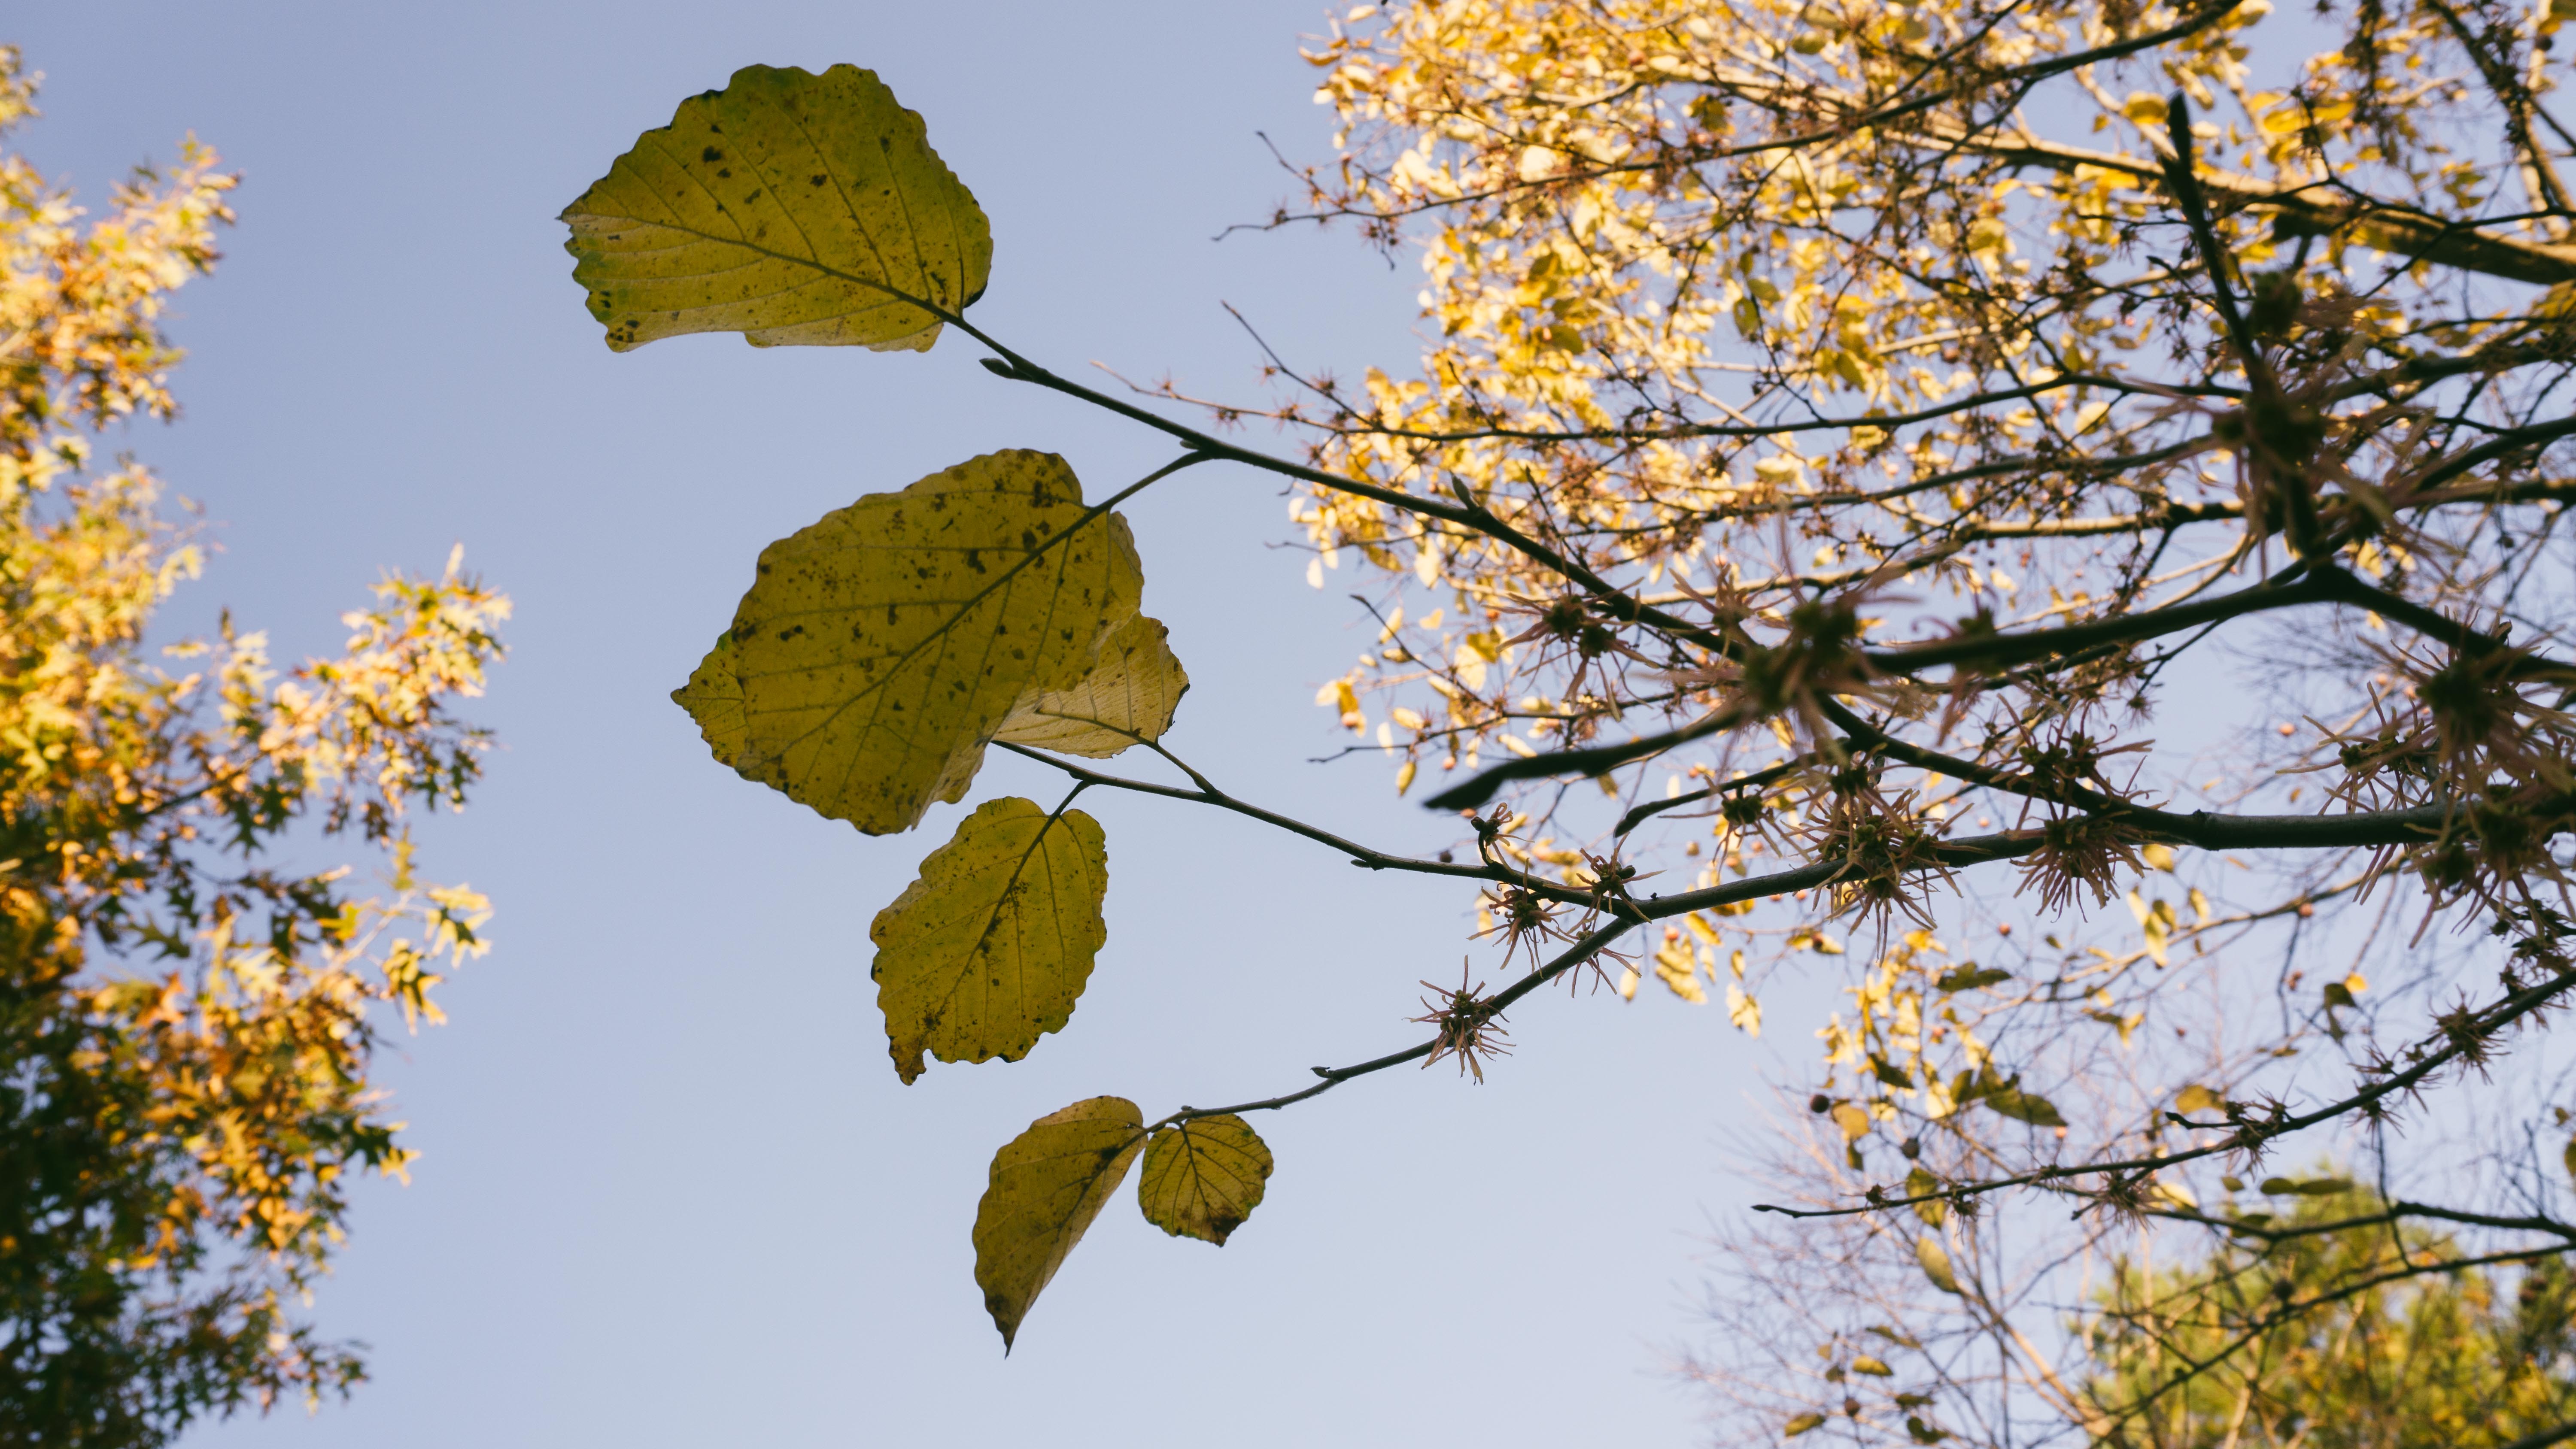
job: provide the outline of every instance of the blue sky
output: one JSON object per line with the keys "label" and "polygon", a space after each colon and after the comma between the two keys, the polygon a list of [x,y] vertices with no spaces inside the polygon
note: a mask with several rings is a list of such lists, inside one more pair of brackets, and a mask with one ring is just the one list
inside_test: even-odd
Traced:
{"label": "blue sky", "polygon": [[[1280,1160],[1266,1204],[1224,1250],[1167,1238],[1115,1203],[1032,1313],[1007,1363],[972,1283],[968,1230],[992,1150],[1043,1112],[1103,1092],[1161,1111],[1294,1088],[1311,1064],[1356,1061],[1413,1041],[1418,979],[1455,973],[1472,907],[1464,891],[1360,874],[1323,849],[1160,801],[1086,799],[1110,838],[1110,942],[1071,1026],[1018,1064],[936,1068],[908,1089],[890,1071],[867,977],[866,926],[968,807],[942,807],[916,835],[866,839],[716,767],[666,696],[729,617],[760,546],[832,508],[998,446],[1062,451],[1098,496],[1164,460],[1144,433],[986,376],[958,338],[923,358],[686,337],[615,357],[583,311],[553,215],[680,99],[753,62],[878,69],[993,216],[997,261],[978,321],[1060,371],[1092,361],[1253,398],[1258,355],[1218,307],[1231,300],[1301,365],[1408,367],[1417,276],[1341,234],[1213,235],[1266,213],[1288,188],[1255,133],[1322,160],[1329,130],[1296,43],[1324,20],[1310,3],[161,5],[90,0],[14,8],[9,35],[49,79],[23,148],[90,196],[193,129],[246,175],[222,272],[182,295],[184,421],[118,438],[207,510],[222,550],[177,609],[197,621],[225,603],[290,659],[327,649],[380,566],[435,570],[453,543],[519,603],[511,659],[479,713],[507,742],[471,814],[424,825],[425,865],[494,896],[496,949],[447,988],[451,1025],[407,1041],[385,1070],[422,1156],[411,1186],[361,1189],[353,1241],[317,1306],[327,1328],[371,1343],[375,1378],[351,1404],[197,1433],[201,1446],[932,1443],[1682,1445],[1699,1438],[1697,1399],[1661,1367],[1696,1331],[1699,1236],[1743,1202],[1724,1147],[1752,1124],[1762,1046],[1670,997],[1538,997],[1514,1015],[1517,1053],[1480,1089],[1442,1070],[1384,1074],[1258,1123]],[[1154,612],[1197,681],[1169,743],[1228,787],[1390,848],[1437,849],[1446,827],[1390,794],[1391,762],[1305,763],[1337,743],[1312,694],[1372,641],[1339,575],[1310,590],[1274,482],[1211,466],[1131,505]],[[1045,771],[997,759],[975,794],[1055,795]],[[1803,1057],[1805,1027],[1785,1001],[1772,1014]]]}

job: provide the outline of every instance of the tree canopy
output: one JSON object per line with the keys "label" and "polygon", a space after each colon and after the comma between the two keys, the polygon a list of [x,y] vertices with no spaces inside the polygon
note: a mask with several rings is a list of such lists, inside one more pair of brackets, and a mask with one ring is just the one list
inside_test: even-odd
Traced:
{"label": "tree canopy", "polygon": [[[161,330],[171,291],[211,268],[233,178],[193,142],[168,172],[142,171],[91,221],[19,155],[0,153],[0,1441],[84,1448],[165,1443],[187,1424],[246,1406],[344,1391],[365,1372],[357,1352],[322,1335],[297,1307],[342,1240],[350,1182],[367,1173],[401,1175],[410,1155],[368,1068],[389,1022],[437,1021],[438,971],[483,952],[484,897],[416,875],[406,810],[463,804],[488,739],[452,714],[454,700],[479,693],[509,603],[451,563],[441,578],[383,577],[369,606],[344,615],[345,651],[281,671],[262,636],[224,623],[216,637],[147,648],[155,609],[200,567],[201,543],[161,509],[159,483],[136,463],[98,459],[101,435],[126,420],[174,415],[167,375],[180,356]],[[35,81],[14,49],[0,48],[0,130],[32,113]],[[314,871],[284,866],[279,847],[327,841],[344,860]]]}
{"label": "tree canopy", "polygon": [[[1748,1035],[1781,972],[1830,972],[1844,982],[1779,1221],[1745,1240],[1753,1277],[1804,1274],[1779,1315],[1834,1334],[1899,1299],[1951,1337],[1884,1320],[1868,1361],[1768,1325],[1742,1343],[1790,1359],[1730,1378],[1763,1433],[2012,1441],[2033,1416],[2094,1438],[2125,1435],[2238,1349],[2150,1381],[2062,1330],[2133,1300],[2080,1280],[2121,1241],[2189,1231],[2254,1245],[2303,1240],[2251,1199],[2341,1196],[2350,1184],[2257,1170],[2302,1132],[2392,1172],[2386,1134],[2538,1035],[2568,991],[2572,586],[2562,461],[2576,260],[2547,60],[2555,14],[2425,0],[2275,16],[2258,0],[2204,6],[1430,1],[1350,9],[1311,55],[1345,129],[1275,225],[1339,220],[1424,262],[1425,356],[1347,383],[1271,355],[1267,402],[1086,386],[1015,350],[967,315],[1003,245],[918,118],[866,71],[747,68],[650,131],[565,213],[578,279],[612,349],[690,331],[909,350],[963,337],[994,376],[1086,402],[1171,440],[1170,463],[1103,496],[1050,453],[1000,452],[879,489],[763,551],[751,589],[677,699],[723,765],[874,834],[966,798],[995,746],[1054,766],[1065,798],[981,802],[870,933],[895,1068],[1018,1057],[1067,1024],[1106,950],[1104,842],[1076,797],[1120,789],[1258,818],[1353,860],[1474,891],[1488,963],[1426,997],[1425,1038],[1257,1100],[1165,1114],[1097,1096],[1042,1117],[998,1152],[975,1225],[979,1282],[1007,1347],[1039,1292],[1141,1156],[1143,1210],[1170,1231],[1221,1242],[1255,1206],[1272,1161],[1246,1118],[1408,1063],[1494,1071],[1508,1012],[1551,982],[1724,1002]],[[1144,568],[1118,510],[1170,475],[1223,463],[1294,483],[1316,582],[1355,554],[1379,638],[1318,700],[1460,837],[1431,859],[1378,850],[1222,788],[1163,743],[1185,675],[1141,607]],[[2576,1231],[2528,1173],[2522,1157],[2436,1152],[2460,1201],[2386,1195],[2359,1215],[2399,1233],[2401,1278],[2556,1261]],[[2349,1301],[2377,1258],[2311,1254],[2280,1322]],[[1250,416],[1300,432],[1294,458],[1235,441]],[[2178,1308],[2159,1331],[2176,1354],[2208,1321]]]}

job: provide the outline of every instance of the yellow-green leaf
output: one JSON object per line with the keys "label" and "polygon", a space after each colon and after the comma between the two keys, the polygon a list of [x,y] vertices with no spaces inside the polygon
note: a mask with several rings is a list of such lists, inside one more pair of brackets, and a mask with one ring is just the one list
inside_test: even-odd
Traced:
{"label": "yellow-green leaf", "polygon": [[1161,622],[1139,614],[1122,625],[1100,644],[1098,664],[1069,690],[1034,691],[1019,701],[993,737],[998,740],[1090,758],[1109,757],[1139,742],[1157,739],[1167,730],[1190,680],[1168,645],[1168,629]]}
{"label": "yellow-green leaf", "polygon": [[[934,802],[962,798],[994,733],[1031,691],[1070,690],[1092,669],[1105,636],[1135,616],[1142,578],[1125,520],[1085,510],[1073,472],[1055,455],[1013,450],[982,456],[891,493],[869,495],[764,550],[730,632],[744,730],[734,767],[825,814],[876,835],[910,828]],[[712,734],[732,706],[712,690],[701,699],[685,688],[679,696]]]}
{"label": "yellow-green leaf", "polygon": [[1989,1107],[2000,1114],[2036,1126],[2054,1128],[2066,1125],[2061,1115],[2045,1098],[2013,1088],[2001,1088],[1987,1095],[1984,1100]]}
{"label": "yellow-green leaf", "polygon": [[1852,1372],[1872,1376],[1883,1377],[1892,1376],[1893,1370],[1881,1360],[1866,1355],[1852,1359],[1850,1366]]}
{"label": "yellow-green leaf", "polygon": [[2280,1177],[2264,1179],[2258,1190],[2268,1195],[2336,1196],[2352,1191],[2354,1186],[2351,1180],[2340,1178],[2297,1180]]}
{"label": "yellow-green leaf", "polygon": [[1972,963],[1966,963],[1939,977],[1935,983],[1936,989],[1947,994],[1994,985],[2011,979],[2011,973],[1993,968],[1979,969]]}
{"label": "yellow-green leaf", "polygon": [[1847,1143],[1855,1141],[1869,1131],[1872,1120],[1866,1110],[1847,1102],[1834,1104],[1830,1115]]}
{"label": "yellow-green leaf", "polygon": [[1826,1421],[1826,1416],[1820,1413],[1810,1412],[1793,1417],[1783,1426],[1783,1436],[1794,1438],[1820,1427]]}
{"label": "yellow-green leaf", "polygon": [[756,779],[741,763],[747,736],[740,685],[734,670],[733,638],[729,630],[719,637],[684,686],[672,692],[671,697],[699,724],[703,738],[717,761]]}
{"label": "yellow-green leaf", "polygon": [[925,1051],[943,1061],[1019,1060],[1043,1034],[1063,1028],[1087,981],[1106,932],[1101,911],[1107,880],[1104,836],[1097,822],[1077,809],[1053,816],[1026,798],[987,801],[962,823],[953,839],[923,860],[917,880],[875,917],[869,933],[878,950],[871,970],[897,1073],[908,1084],[923,1071]]}
{"label": "yellow-green leaf", "polygon": [[1955,1295],[1962,1294],[1946,1250],[1936,1236],[1926,1233],[1918,1237],[1916,1252],[1919,1264],[1930,1282],[1941,1291]]}
{"label": "yellow-green leaf", "polygon": [[2564,1163],[2571,1177],[2576,1179],[2576,1138],[2572,1138],[2562,1153]]}
{"label": "yellow-green leaf", "polygon": [[1937,1227],[1945,1220],[1948,1205],[1937,1197],[1929,1196],[1940,1189],[1940,1181],[1920,1165],[1909,1170],[1905,1183],[1905,1195],[1910,1198],[1921,1199],[1912,1204],[1914,1213],[1927,1225]]}
{"label": "yellow-green leaf", "polygon": [[973,1232],[976,1279],[1008,1352],[1026,1313],[1122,1180],[1146,1140],[1140,1110],[1127,1099],[1103,1096],[1082,1101],[1039,1119],[995,1155]]}
{"label": "yellow-green leaf", "polygon": [[927,350],[943,323],[923,302],[954,316],[983,293],[991,261],[990,225],[972,195],[929,147],[922,118],[902,107],[874,73],[839,64],[818,76],[796,68],[745,67],[724,88],[682,101],[670,125],[648,132],[562,215],[590,311],[606,328],[609,347],[622,352],[667,335],[738,330],[754,345],[844,345]]}
{"label": "yellow-green leaf", "polygon": [[1146,1151],[1139,1189],[1140,1206],[1146,1219],[1173,1235],[1194,1237],[1220,1246],[1262,1200],[1274,1158],[1255,1130],[1238,1115],[1223,1114],[1190,1120],[1155,1132]]}
{"label": "yellow-green leaf", "polygon": [[2186,1116],[2203,1112],[2223,1110],[2225,1104],[2222,1096],[2217,1092],[2205,1086],[2195,1084],[2185,1086],[2177,1095],[2175,1101],[2176,1110]]}

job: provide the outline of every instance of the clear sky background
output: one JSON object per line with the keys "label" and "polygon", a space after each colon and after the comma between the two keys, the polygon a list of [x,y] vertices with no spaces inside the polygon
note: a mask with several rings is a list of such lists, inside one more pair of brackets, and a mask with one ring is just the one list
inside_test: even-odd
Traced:
{"label": "clear sky background", "polygon": [[[1771,1049],[1664,995],[1534,998],[1511,1021],[1519,1051],[1480,1089],[1441,1070],[1383,1074],[1257,1123],[1280,1160],[1265,1205],[1224,1250],[1162,1236],[1122,1193],[1036,1307],[1007,1363],[972,1283],[969,1229],[992,1151],[1043,1112],[1103,1092],[1164,1110],[1268,1095],[1417,1039],[1418,978],[1455,976],[1472,901],[1454,886],[1366,876],[1324,850],[1164,801],[1086,798],[1110,838],[1109,944],[1071,1026],[1017,1065],[939,1066],[909,1089],[891,1073],[867,975],[866,926],[964,812],[942,806],[915,835],[869,840],[716,767],[667,695],[729,618],[759,548],[833,508],[998,446],[1062,451],[1098,497],[1165,459],[1143,431],[986,376],[961,338],[924,357],[681,338],[615,357],[583,310],[554,215],[680,99],[753,62],[878,69],[993,217],[997,261],[978,321],[1060,371],[1091,361],[1249,399],[1259,358],[1218,307],[1231,300],[1303,366],[1409,368],[1417,275],[1336,232],[1210,238],[1288,193],[1255,132],[1304,160],[1330,154],[1298,36],[1323,28],[1313,1],[1056,3],[166,4],[87,0],[11,6],[6,33],[49,78],[23,148],[90,196],[193,129],[246,175],[222,271],[181,296],[183,422],[119,438],[207,510],[222,550],[176,611],[198,622],[226,603],[289,659],[327,650],[380,566],[435,571],[452,543],[518,602],[511,658],[477,712],[506,742],[470,815],[423,827],[428,873],[490,892],[497,948],[446,989],[451,1025],[402,1042],[383,1072],[423,1154],[410,1187],[362,1187],[352,1243],[317,1306],[326,1329],[371,1343],[375,1378],[350,1404],[195,1434],[199,1446],[838,1445],[1684,1445],[1700,1438],[1698,1398],[1664,1367],[1696,1335],[1702,1234],[1746,1198],[1725,1167]],[[1312,693],[1373,641],[1338,574],[1310,590],[1274,482],[1208,466],[1130,505],[1156,613],[1196,682],[1169,743],[1231,788],[1391,848],[1437,849],[1448,827],[1390,793],[1391,761],[1304,762],[1339,743]],[[1060,793],[1047,771],[997,757],[972,798]],[[1780,1050],[1811,1053],[1800,1009],[1779,1000]]]}

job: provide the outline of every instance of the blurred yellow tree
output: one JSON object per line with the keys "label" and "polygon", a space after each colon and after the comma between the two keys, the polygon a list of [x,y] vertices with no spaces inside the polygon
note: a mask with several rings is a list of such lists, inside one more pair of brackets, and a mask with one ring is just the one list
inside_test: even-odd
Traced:
{"label": "blurred yellow tree", "polygon": [[[387,1015],[436,1021],[434,966],[482,952],[483,897],[414,878],[406,804],[461,805],[487,740],[449,715],[452,700],[479,692],[508,603],[456,569],[433,581],[386,577],[369,608],[346,615],[347,652],[282,673],[269,666],[262,635],[234,631],[160,650],[181,672],[154,663],[144,641],[157,606],[199,567],[198,546],[156,510],[158,486],[139,466],[97,463],[100,432],[131,418],[172,416],[166,373],[180,357],[159,329],[169,292],[212,266],[230,178],[193,142],[167,174],[140,172],[92,222],[17,154],[0,154],[0,1443],[66,1446],[158,1445],[196,1419],[348,1388],[363,1367],[292,1311],[342,1238],[349,1182],[364,1172],[400,1174],[408,1155],[367,1072]],[[14,49],[0,49],[0,130],[31,114],[35,83]],[[303,873],[276,864],[281,849],[339,840],[347,862]]]}

